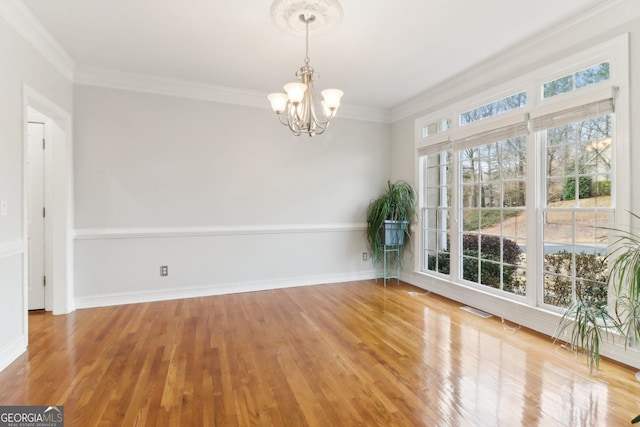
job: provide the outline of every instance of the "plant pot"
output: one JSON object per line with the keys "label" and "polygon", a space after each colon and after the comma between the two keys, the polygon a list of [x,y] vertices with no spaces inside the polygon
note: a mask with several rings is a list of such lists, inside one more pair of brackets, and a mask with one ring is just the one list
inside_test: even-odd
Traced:
{"label": "plant pot", "polygon": [[409,222],[407,221],[401,221],[385,220],[383,229],[380,230],[383,245],[390,246],[399,246],[403,245],[405,233]]}

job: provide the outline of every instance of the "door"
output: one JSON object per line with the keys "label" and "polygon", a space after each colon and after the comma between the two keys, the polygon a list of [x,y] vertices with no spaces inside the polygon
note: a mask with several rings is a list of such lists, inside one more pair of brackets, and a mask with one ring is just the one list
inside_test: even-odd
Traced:
{"label": "door", "polygon": [[28,289],[28,306],[29,310],[45,309],[45,232],[44,181],[44,151],[45,147],[44,136],[44,123],[28,122],[28,177],[29,197],[28,204],[29,210],[28,219],[28,270],[29,274]]}

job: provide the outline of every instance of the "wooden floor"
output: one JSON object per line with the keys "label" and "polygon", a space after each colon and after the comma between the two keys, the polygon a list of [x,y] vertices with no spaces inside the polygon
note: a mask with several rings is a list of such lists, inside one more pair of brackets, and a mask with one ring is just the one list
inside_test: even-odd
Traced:
{"label": "wooden floor", "polygon": [[0,373],[0,405],[65,405],[66,426],[272,426],[622,426],[640,413],[640,384],[635,381],[633,369],[604,360],[598,376],[590,377],[585,360],[555,347],[550,338],[525,330],[506,329],[498,318],[483,319],[459,309],[459,304],[401,283],[383,288],[381,282],[357,282],[82,310],[61,317],[42,313],[29,315],[30,341],[29,351]]}

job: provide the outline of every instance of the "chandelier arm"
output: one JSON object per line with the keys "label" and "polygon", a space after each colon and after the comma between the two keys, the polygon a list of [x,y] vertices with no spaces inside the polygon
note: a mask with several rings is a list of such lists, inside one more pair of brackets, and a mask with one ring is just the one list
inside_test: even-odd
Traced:
{"label": "chandelier arm", "polygon": [[[285,112],[277,114],[279,121],[282,125],[286,126],[293,132],[295,136],[299,136],[300,134],[300,130],[296,128],[293,124],[289,113],[290,111],[290,104],[287,104],[286,110],[286,115]],[[283,116],[286,116],[286,122],[283,118]]]}
{"label": "chandelier arm", "polygon": [[289,125],[287,121],[283,120],[283,113],[278,113],[280,114],[277,114],[279,120],[281,124],[287,126]]}
{"label": "chandelier arm", "polygon": [[331,120],[324,121],[320,121],[315,118],[314,117],[315,127],[316,129],[320,129],[320,131],[317,131],[316,134],[321,134],[329,127],[330,121]]}
{"label": "chandelier arm", "polygon": [[300,121],[297,117],[298,113],[298,107],[290,103],[287,107],[287,124],[290,129],[296,136],[300,135],[302,129],[300,125]]}

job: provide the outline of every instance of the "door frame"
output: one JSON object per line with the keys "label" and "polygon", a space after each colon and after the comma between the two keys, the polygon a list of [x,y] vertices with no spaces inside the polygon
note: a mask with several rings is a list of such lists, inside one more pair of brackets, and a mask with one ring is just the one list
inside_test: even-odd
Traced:
{"label": "door frame", "polygon": [[29,86],[23,83],[23,187],[22,191],[23,209],[23,296],[25,336],[28,336],[28,244],[28,207],[29,200],[28,187],[27,148],[28,142],[27,123],[29,119],[29,110],[33,109],[46,116],[45,127],[45,137],[49,148],[45,156],[45,183],[45,202],[49,213],[45,225],[49,239],[45,251],[49,256],[46,268],[47,277],[46,302],[45,309],[56,315],[69,313],[75,309],[73,290],[73,172],[72,115]]}

